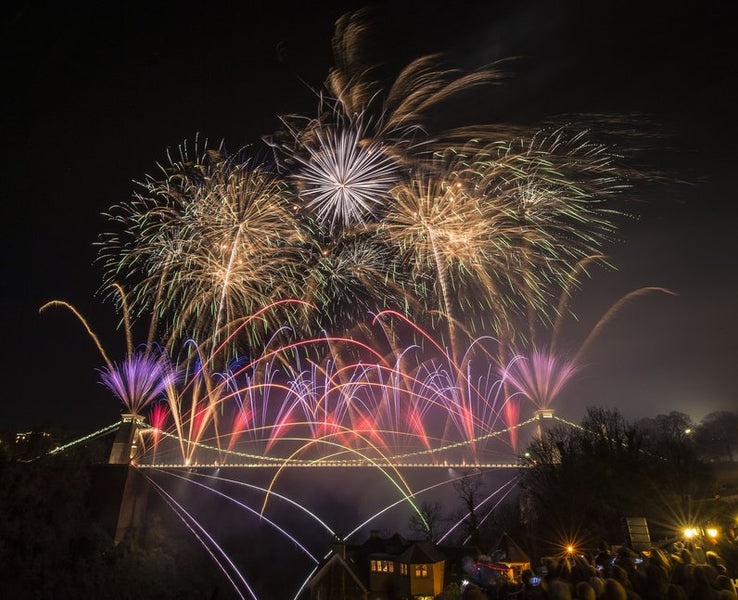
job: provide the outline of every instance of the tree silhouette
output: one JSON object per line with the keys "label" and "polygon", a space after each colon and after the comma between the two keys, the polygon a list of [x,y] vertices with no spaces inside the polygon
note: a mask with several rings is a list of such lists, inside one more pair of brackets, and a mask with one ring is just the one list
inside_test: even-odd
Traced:
{"label": "tree silhouette", "polygon": [[481,474],[482,473],[466,471],[463,477],[453,482],[454,487],[462,506],[463,527],[466,535],[465,544],[467,539],[473,546],[481,547],[480,525],[480,521],[477,507],[482,499],[482,492],[484,485]]}

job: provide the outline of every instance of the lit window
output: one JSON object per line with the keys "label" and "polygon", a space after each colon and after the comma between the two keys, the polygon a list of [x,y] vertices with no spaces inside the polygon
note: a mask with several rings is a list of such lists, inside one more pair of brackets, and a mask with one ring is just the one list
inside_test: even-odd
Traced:
{"label": "lit window", "polygon": [[402,575],[408,575],[408,565],[404,563],[401,563],[400,566],[400,571]]}
{"label": "lit window", "polygon": [[428,570],[427,565],[415,565],[415,577],[421,577],[423,578],[428,577]]}
{"label": "lit window", "polygon": [[394,563],[391,561],[371,560],[371,571],[373,572],[394,573]]}

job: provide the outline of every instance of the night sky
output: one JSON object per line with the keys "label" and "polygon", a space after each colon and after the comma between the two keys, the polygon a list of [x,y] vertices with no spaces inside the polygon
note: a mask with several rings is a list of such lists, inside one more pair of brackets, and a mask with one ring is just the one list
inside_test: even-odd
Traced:
{"label": "night sky", "polygon": [[[115,400],[96,382],[100,356],[72,314],[59,310],[37,315],[39,305],[55,297],[75,304],[88,318],[112,356],[122,356],[124,339],[111,304],[99,295],[101,272],[94,243],[107,224],[101,213],[113,204],[128,200],[134,188],[132,181],[154,171],[168,149],[199,135],[234,150],[274,131],[279,113],[315,114],[316,101],[307,84],[318,89],[331,63],[330,42],[335,19],[359,3],[292,5],[274,2],[215,8],[205,3],[126,3],[88,8],[76,3],[23,3],[3,12],[3,212],[2,263],[3,409],[0,424],[19,428],[46,423],[67,423],[83,429],[111,422],[120,410]],[[629,419],[680,409],[698,419],[713,410],[738,408],[735,378],[737,345],[735,242],[735,118],[734,3],[704,2],[683,10],[676,2],[456,2],[434,9],[430,3],[402,3],[402,7],[376,6],[377,61],[401,66],[419,55],[442,50],[452,63],[468,69],[508,56],[520,57],[510,66],[513,77],[508,88],[475,92],[454,106],[460,123],[505,122],[535,125],[562,112],[638,114],[652,150],[638,157],[672,179],[641,191],[641,201],[623,205],[629,214],[608,252],[617,270],[596,269],[572,302],[580,320],[566,328],[572,344],[583,336],[610,304],[632,289],[646,285],[666,286],[678,296],[653,295],[632,303],[604,333],[585,360],[588,365],[558,401],[559,414],[578,419],[588,405],[618,406]]]}

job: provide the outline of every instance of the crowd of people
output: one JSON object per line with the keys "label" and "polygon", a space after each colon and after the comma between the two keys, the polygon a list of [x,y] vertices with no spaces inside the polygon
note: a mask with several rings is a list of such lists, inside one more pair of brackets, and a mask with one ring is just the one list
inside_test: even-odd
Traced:
{"label": "crowd of people", "polygon": [[589,556],[572,552],[562,558],[549,558],[535,571],[524,571],[520,581],[515,583],[501,579],[485,589],[472,584],[466,586],[462,596],[463,600],[666,600],[738,600],[735,587],[738,574],[738,544],[734,536],[726,536],[720,541],[703,545],[678,541],[665,548],[652,548],[649,552],[637,553],[624,547],[612,552],[605,545]]}

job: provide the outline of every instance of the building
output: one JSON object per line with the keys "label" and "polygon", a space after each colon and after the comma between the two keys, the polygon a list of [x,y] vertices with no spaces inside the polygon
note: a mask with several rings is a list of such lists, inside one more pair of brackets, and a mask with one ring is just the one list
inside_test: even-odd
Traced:
{"label": "building", "polygon": [[10,451],[11,455],[16,459],[22,461],[27,461],[35,459],[44,454],[54,447],[57,441],[58,437],[47,431],[33,430],[29,431],[16,433],[14,439],[14,443]]}
{"label": "building", "polygon": [[521,582],[521,577],[523,572],[531,569],[531,562],[529,557],[511,537],[505,532],[493,547],[492,557],[495,562],[508,568],[509,572],[507,576],[512,582]]}
{"label": "building", "polygon": [[431,600],[441,593],[448,582],[448,574],[461,572],[461,560],[463,556],[474,556],[474,548],[456,549],[448,553],[444,552],[444,547],[426,541],[408,540],[396,533],[389,537],[383,537],[374,530],[364,544],[348,545],[337,539],[332,553],[318,569],[308,584],[311,600]]}

